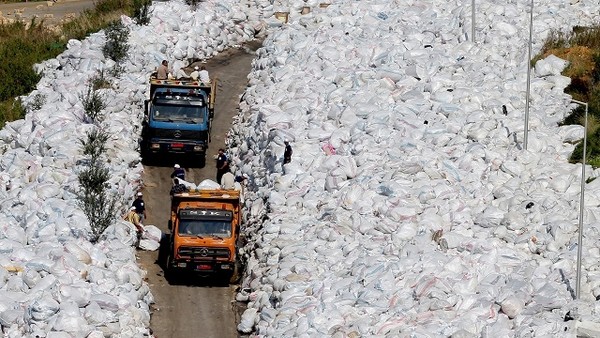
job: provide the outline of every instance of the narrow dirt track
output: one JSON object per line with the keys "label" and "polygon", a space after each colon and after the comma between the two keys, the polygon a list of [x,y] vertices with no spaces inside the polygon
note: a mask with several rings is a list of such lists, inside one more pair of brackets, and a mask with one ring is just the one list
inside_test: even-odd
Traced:
{"label": "narrow dirt track", "polygon": [[[147,279],[156,301],[151,320],[151,326],[157,338],[187,338],[192,337],[217,338],[239,337],[236,329],[240,314],[235,299],[236,284],[225,287],[211,285],[210,280],[185,281],[192,285],[171,285],[165,280],[163,271],[158,261],[158,252],[146,252],[138,251],[138,263],[148,272]],[[232,49],[219,54],[205,64],[212,78],[217,77],[219,82],[212,132],[212,138],[207,155],[206,166],[202,168],[187,168],[186,180],[197,183],[207,178],[215,180],[216,170],[213,156],[219,148],[225,147],[226,132],[231,128],[232,117],[236,114],[240,96],[247,85],[247,78],[254,55],[246,50],[254,51],[261,46],[259,41],[250,44],[244,49]],[[180,159],[165,159],[162,167],[152,166],[144,166],[144,200],[147,206],[148,218],[144,223],[154,225],[161,229],[164,233],[168,233],[167,224],[170,208],[169,192],[171,187],[170,175],[172,171],[172,165],[177,161],[184,166]]]}

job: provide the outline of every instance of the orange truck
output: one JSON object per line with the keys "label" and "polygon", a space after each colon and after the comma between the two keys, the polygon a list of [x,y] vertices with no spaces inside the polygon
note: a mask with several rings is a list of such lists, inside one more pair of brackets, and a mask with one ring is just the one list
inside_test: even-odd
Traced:
{"label": "orange truck", "polygon": [[176,272],[192,272],[202,275],[209,275],[229,281],[237,275],[237,243],[241,221],[240,191],[230,190],[214,189],[216,190],[197,190],[172,195],[171,216],[167,226],[171,232],[166,267],[167,277],[174,277]]}

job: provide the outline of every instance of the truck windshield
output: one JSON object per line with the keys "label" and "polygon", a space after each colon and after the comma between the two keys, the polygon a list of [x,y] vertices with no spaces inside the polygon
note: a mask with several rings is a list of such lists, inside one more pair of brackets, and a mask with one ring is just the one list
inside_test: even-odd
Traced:
{"label": "truck windshield", "polygon": [[179,224],[178,233],[180,235],[196,236],[205,237],[215,237],[230,238],[232,234],[231,233],[231,222],[227,221],[209,220],[201,220],[181,219]]}
{"label": "truck windshield", "polygon": [[180,122],[199,124],[204,122],[204,112],[206,108],[203,102],[195,101],[158,100],[155,100],[152,109],[152,117],[157,121]]}

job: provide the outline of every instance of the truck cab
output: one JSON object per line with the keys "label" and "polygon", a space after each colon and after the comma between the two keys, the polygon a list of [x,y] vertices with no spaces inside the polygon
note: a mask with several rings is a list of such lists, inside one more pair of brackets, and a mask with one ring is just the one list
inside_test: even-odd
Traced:
{"label": "truck cab", "polygon": [[198,275],[212,276],[229,281],[236,273],[237,263],[237,244],[241,219],[239,191],[215,189],[217,190],[203,190],[174,194],[172,198],[171,215],[168,225],[171,233],[166,266],[167,274],[171,277],[182,272],[192,272]]}
{"label": "truck cab", "polygon": [[210,140],[211,121],[214,115],[214,106],[216,83],[216,78],[210,86],[191,80],[159,80],[150,78],[150,99],[145,101],[145,116],[142,131],[142,139],[141,143],[142,157],[146,159],[162,154],[181,154],[195,157],[203,167],[205,161],[205,156]]}

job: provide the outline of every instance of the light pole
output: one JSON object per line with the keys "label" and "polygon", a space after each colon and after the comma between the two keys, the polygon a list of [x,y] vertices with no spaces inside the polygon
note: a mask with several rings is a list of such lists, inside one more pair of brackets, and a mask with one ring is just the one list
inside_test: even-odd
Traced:
{"label": "light pole", "polygon": [[587,134],[588,118],[588,103],[572,99],[571,102],[573,102],[585,106],[584,136],[583,145],[581,186],[579,212],[578,240],[577,262],[576,283],[576,299],[580,299],[581,277],[581,261],[582,251],[583,229],[584,205],[585,177],[586,155]]}
{"label": "light pole", "polygon": [[475,0],[472,0],[472,20],[471,35],[471,39],[472,43],[475,43],[475,25],[476,27],[475,20]]}
{"label": "light pole", "polygon": [[530,13],[530,17],[529,38],[528,47],[527,70],[527,76],[526,99],[525,113],[524,132],[524,137],[523,148],[527,151],[528,139],[528,129],[530,92],[531,74],[531,61],[532,41],[533,19],[533,14],[534,2],[535,1],[531,0]]}

